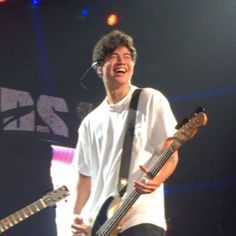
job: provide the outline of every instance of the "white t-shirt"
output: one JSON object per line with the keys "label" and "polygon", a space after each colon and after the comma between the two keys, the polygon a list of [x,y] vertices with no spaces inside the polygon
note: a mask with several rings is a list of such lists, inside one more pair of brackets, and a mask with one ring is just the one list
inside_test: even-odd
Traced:
{"label": "white t-shirt", "polygon": [[[79,129],[79,138],[75,154],[78,159],[78,172],[87,176],[91,176],[92,185],[90,197],[82,212],[85,222],[89,223],[95,219],[99,210],[104,202],[108,197],[117,193],[117,186],[119,175],[119,169],[126,123],[130,100],[133,92],[137,88],[132,85],[128,95],[115,105],[109,105],[106,99],[83,120]],[[136,116],[135,130],[130,168],[129,181],[126,196],[133,190],[133,181],[142,178],[143,174],[140,170],[139,165],[145,165],[148,169],[157,161],[164,141],[175,133],[175,129],[176,121],[169,104],[164,95],[158,91],[151,88],[144,88],[140,96]],[[151,223],[166,229],[164,201],[163,185],[151,194],[141,195],[129,211],[129,217],[125,223],[123,229],[142,223]]]}

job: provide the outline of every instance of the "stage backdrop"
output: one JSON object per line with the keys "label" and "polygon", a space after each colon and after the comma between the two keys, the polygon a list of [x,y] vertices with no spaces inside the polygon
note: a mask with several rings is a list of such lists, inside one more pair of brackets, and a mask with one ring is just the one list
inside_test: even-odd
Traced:
{"label": "stage backdrop", "polygon": [[[83,81],[86,88],[81,85],[80,78],[91,65],[91,52],[96,41],[103,35],[116,27],[132,35],[138,52],[138,58],[133,83],[142,87],[153,87],[160,90],[168,97],[176,117],[180,121],[185,117],[192,116],[197,105],[205,107],[209,118],[207,126],[199,131],[196,137],[184,145],[180,151],[180,162],[176,171],[166,184],[166,215],[168,223],[168,236],[188,235],[195,236],[212,236],[233,235],[236,219],[235,208],[236,166],[235,162],[236,150],[235,140],[236,136],[236,69],[235,65],[236,45],[236,5],[234,0],[202,0],[194,1],[178,0],[166,1],[162,0],[116,1],[78,1],[74,0],[62,1],[41,1],[40,6],[33,6],[30,1],[11,0],[0,4],[0,113],[1,117],[0,136],[0,220],[39,198],[53,187],[53,181],[51,171],[53,155],[53,145],[74,149],[77,139],[77,130],[81,121],[104,97],[103,84],[91,69]],[[55,219],[56,213],[55,208],[47,208],[5,232],[5,236],[57,236],[57,229]],[[111,27],[107,26],[104,19],[109,12],[118,12],[120,21],[118,25]],[[88,7],[91,13],[83,17],[80,12],[83,7]],[[68,175],[63,171],[61,178],[67,182]]]}

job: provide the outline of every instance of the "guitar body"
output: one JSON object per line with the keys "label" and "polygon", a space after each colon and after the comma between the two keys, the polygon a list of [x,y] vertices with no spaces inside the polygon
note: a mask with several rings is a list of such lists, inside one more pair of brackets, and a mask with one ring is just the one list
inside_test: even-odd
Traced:
{"label": "guitar body", "polygon": [[[115,212],[119,207],[121,203],[121,198],[118,196],[112,196],[108,197],[102,206],[97,216],[92,229],[91,235],[93,236],[97,236],[98,234],[96,233],[99,229],[106,221],[112,217]],[[117,228],[122,224],[120,223],[109,235],[110,236],[116,236],[117,234]]]}

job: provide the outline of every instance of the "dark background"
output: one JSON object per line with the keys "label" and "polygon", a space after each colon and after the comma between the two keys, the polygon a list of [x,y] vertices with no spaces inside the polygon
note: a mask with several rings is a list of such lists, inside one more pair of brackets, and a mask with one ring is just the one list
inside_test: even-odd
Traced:
{"label": "dark background", "polygon": [[[63,146],[74,147],[77,140],[77,130],[80,120],[77,109],[80,102],[96,106],[104,96],[103,85],[92,69],[87,75],[84,83],[88,89],[81,88],[80,77],[91,65],[91,52],[96,41],[104,34],[115,28],[121,29],[134,37],[138,55],[138,59],[133,83],[139,86],[149,86],[161,90],[169,99],[176,117],[180,121],[185,117],[191,117],[198,105],[205,107],[209,119],[207,126],[199,130],[198,135],[180,149],[180,162],[176,171],[166,184],[166,207],[168,226],[168,236],[190,235],[195,236],[230,236],[235,234],[236,216],[235,212],[236,162],[236,125],[236,68],[235,64],[236,48],[236,0],[200,0],[196,1],[182,0],[165,1],[161,0],[109,0],[69,0],[65,1],[53,0],[42,0],[38,7],[33,6],[31,1],[10,1],[0,3],[0,87],[31,93],[33,103],[32,108],[35,112],[35,124],[44,124],[37,114],[37,100],[41,94],[62,98],[67,102],[68,112],[57,113],[67,126],[69,132],[67,136],[54,135],[53,130],[45,134],[36,132],[36,128],[31,132],[23,130],[8,130],[4,124],[7,117],[2,108],[5,101],[1,89],[0,172],[0,217],[3,218],[40,197],[47,190],[52,186],[50,174],[51,150],[50,145],[55,143]],[[7,231],[4,235],[16,236],[55,236],[56,232],[54,208],[48,208]],[[120,17],[119,25],[112,27],[106,25],[105,18],[109,12],[117,12]],[[80,12],[83,7],[89,8],[89,16],[83,17]],[[17,119],[25,114],[18,114]]]}

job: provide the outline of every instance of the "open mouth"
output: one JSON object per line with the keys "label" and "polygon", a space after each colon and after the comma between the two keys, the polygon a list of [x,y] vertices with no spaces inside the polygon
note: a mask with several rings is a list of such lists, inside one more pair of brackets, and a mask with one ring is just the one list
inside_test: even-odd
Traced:
{"label": "open mouth", "polygon": [[116,67],[114,71],[115,73],[124,74],[127,70],[126,69],[121,67],[117,67],[117,69]]}

